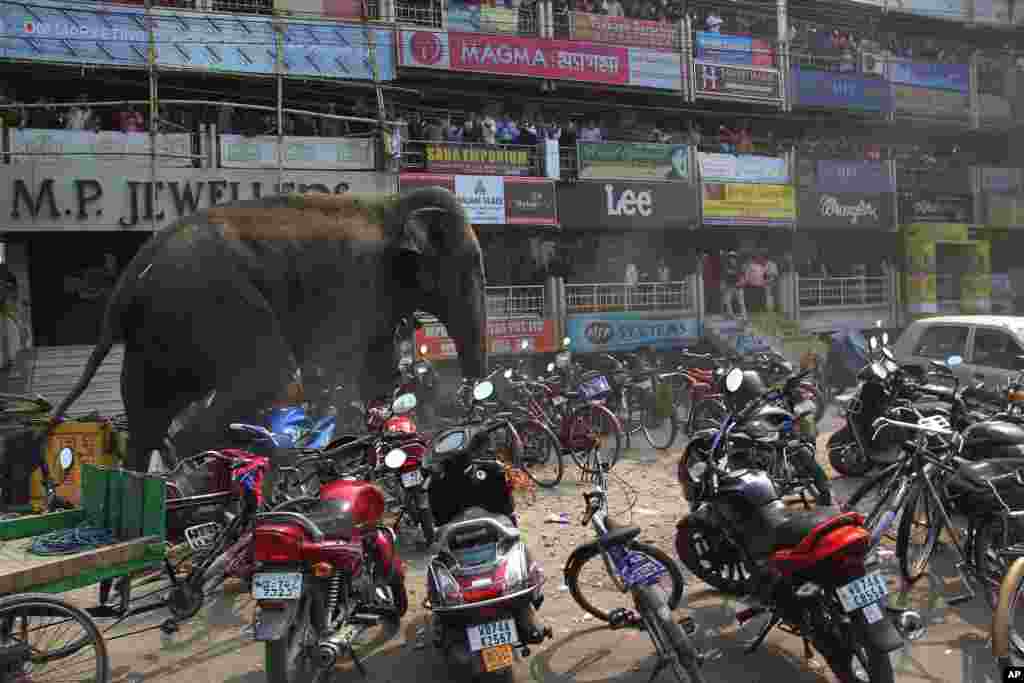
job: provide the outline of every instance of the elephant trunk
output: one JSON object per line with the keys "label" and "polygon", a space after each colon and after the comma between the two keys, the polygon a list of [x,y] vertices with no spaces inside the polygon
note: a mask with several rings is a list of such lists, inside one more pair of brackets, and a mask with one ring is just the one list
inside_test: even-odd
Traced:
{"label": "elephant trunk", "polygon": [[472,378],[482,378],[487,372],[487,342],[486,335],[487,323],[486,288],[482,272],[465,275],[463,285],[467,290],[461,300],[469,305],[453,310],[449,309],[445,325],[457,348],[463,377]]}

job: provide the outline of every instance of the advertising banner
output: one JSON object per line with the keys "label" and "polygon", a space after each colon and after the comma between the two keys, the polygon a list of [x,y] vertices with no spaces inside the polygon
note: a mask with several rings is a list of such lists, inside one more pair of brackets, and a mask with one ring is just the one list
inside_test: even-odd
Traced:
{"label": "advertising banner", "polygon": [[[283,168],[295,169],[372,170],[376,168],[375,140],[368,138],[284,137]],[[240,135],[220,134],[220,166],[234,168],[278,168],[278,141],[276,136],[249,137]]]}
{"label": "advertising banner", "polygon": [[[521,319],[489,319],[487,323],[487,349],[489,353],[496,354],[546,353],[557,351],[554,321],[540,318],[525,318]],[[444,325],[440,321],[426,324],[416,331],[416,348],[427,347],[427,353],[422,355],[429,360],[442,360],[458,358],[455,343],[450,338]],[[522,340],[527,340],[529,345],[525,353],[522,349]]]}
{"label": "advertising banner", "polygon": [[954,91],[965,96],[969,95],[970,81],[970,69],[968,64],[956,64],[908,61],[891,58],[887,66],[889,80],[894,83],[938,90]]}
{"label": "advertising banner", "polygon": [[890,11],[903,12],[953,21],[966,22],[969,14],[968,3],[972,0],[886,0],[886,8]]}
{"label": "advertising banner", "polygon": [[433,173],[460,173],[514,176],[519,175],[527,176],[531,174],[530,150],[525,147],[510,147],[494,145],[476,145],[432,143],[425,145],[424,156],[426,170]]}
{"label": "advertising banner", "polygon": [[990,193],[1007,194],[1016,193],[1022,186],[1022,176],[1021,169],[1013,168],[978,167],[980,182],[980,189],[984,192]]}
{"label": "advertising banner", "polygon": [[1024,197],[1010,195],[988,194],[985,197],[985,222],[989,227],[1002,228],[1017,228],[1024,227]]}
{"label": "advertising banner", "polygon": [[695,41],[695,58],[703,62],[721,65],[740,65],[773,67],[775,63],[775,51],[771,41],[760,38],[697,31]]}
{"label": "advertising banner", "polygon": [[790,179],[786,160],[782,158],[744,154],[700,153],[699,160],[702,182],[723,182],[773,184],[787,184]]}
{"label": "advertising banner", "polygon": [[562,183],[558,184],[558,204],[563,228],[631,230],[646,229],[684,229],[695,225],[699,218],[699,207],[695,185],[680,185],[671,183],[614,181],[596,182],[581,181],[573,184]]}
{"label": "advertising banner", "polygon": [[[81,162],[89,155],[97,154],[91,161],[98,164],[115,164],[120,168],[125,168],[125,164],[150,166],[151,139],[148,132],[128,133],[112,131],[13,128],[8,130],[12,164],[25,163],[63,165],[70,161]],[[157,153],[169,155],[157,158],[158,167],[191,167],[193,163],[193,136],[188,133],[160,133],[157,137]]]}
{"label": "advertising banner", "polygon": [[[159,67],[219,72],[275,75],[278,44],[282,50],[281,64],[287,75],[373,80],[375,70],[380,81],[394,80],[393,30],[362,25],[241,15],[219,15],[144,8],[121,4],[91,7],[77,5],[70,15],[68,4],[38,0],[29,5],[13,3],[0,4],[0,22],[5,37],[0,42],[0,58],[49,62],[148,67],[150,26],[156,51],[156,62]],[[371,60],[370,45],[375,45]]]}
{"label": "advertising banner", "polygon": [[497,3],[470,2],[466,0],[448,0],[448,26],[451,30],[470,33],[498,33],[517,34],[519,25],[519,13],[518,2],[514,8],[503,0]]}
{"label": "advertising banner", "polygon": [[775,70],[746,67],[722,66],[701,62],[694,62],[696,95],[711,99],[726,99],[777,102],[781,102],[781,94],[779,73]]}
{"label": "advertising banner", "polygon": [[440,175],[420,173],[404,173],[399,176],[399,188],[402,192],[419,187],[438,186],[456,193],[470,217],[471,223],[478,225],[557,225],[557,216],[554,183],[550,179],[508,176],[458,175]]}
{"label": "advertising banner", "polygon": [[973,223],[973,207],[972,198],[968,196],[944,195],[938,194],[916,193],[910,197],[904,197],[900,204],[900,222],[905,223]]}
{"label": "advertising banner", "polygon": [[416,31],[400,31],[400,64],[405,67],[428,68],[457,71],[654,88],[678,91],[682,89],[682,68],[679,54],[671,51],[564,40],[542,40],[537,38],[448,32]]}
{"label": "advertising banner", "polygon": [[895,180],[889,172],[888,165],[882,162],[834,160],[817,160],[814,166],[814,187],[818,192],[876,194],[890,193],[896,190]]}
{"label": "advertising banner", "polygon": [[893,89],[896,112],[909,114],[915,116],[933,118],[952,118],[966,121],[969,113],[969,96],[956,92],[901,85],[895,85]]}
{"label": "advertising banner", "polygon": [[5,229],[11,231],[99,230],[103,231],[150,230],[209,207],[237,200],[253,199],[289,192],[359,193],[376,194],[392,193],[396,190],[393,175],[381,173],[324,171],[285,171],[282,179],[277,170],[238,169],[160,168],[155,182],[147,171],[135,165],[97,164],[90,160],[75,161],[67,160],[59,167],[49,164],[24,164],[0,166],[0,211],[5,217]]}
{"label": "advertising banner", "polygon": [[700,321],[694,318],[655,319],[645,318],[634,312],[611,312],[607,313],[567,316],[567,332],[572,341],[572,347],[575,351],[583,353],[618,350],[623,351],[648,346],[658,350],[667,350],[684,343],[692,343],[700,338],[702,329]]}
{"label": "advertising banner", "polygon": [[689,157],[689,148],[685,145],[661,144],[655,143],[581,142],[577,144],[578,160],[578,177],[582,179],[636,179],[690,182]]}
{"label": "advertising banner", "polygon": [[600,15],[581,12],[571,12],[570,36],[574,39],[588,41],[672,50],[677,42],[677,29],[675,25],[651,20],[636,19],[619,16]]}
{"label": "advertising banner", "polygon": [[833,193],[801,190],[800,195],[799,228],[855,228],[888,230],[894,228],[893,213],[893,194]]}
{"label": "advertising banner", "polygon": [[819,71],[794,67],[792,81],[793,85],[793,103],[798,106],[836,108],[875,113],[892,113],[894,105],[891,85],[885,79],[867,76]]}
{"label": "advertising banner", "polygon": [[794,188],[788,185],[769,185],[726,183],[704,183],[702,187],[703,195],[703,222],[708,225],[778,226],[791,227],[796,219]]}

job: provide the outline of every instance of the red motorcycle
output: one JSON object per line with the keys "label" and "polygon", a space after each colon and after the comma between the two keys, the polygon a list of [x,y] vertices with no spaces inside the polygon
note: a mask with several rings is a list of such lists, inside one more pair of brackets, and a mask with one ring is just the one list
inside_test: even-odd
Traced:
{"label": "red motorcycle", "polygon": [[251,579],[252,594],[259,607],[254,624],[254,639],[266,643],[265,670],[269,683],[306,683],[332,671],[340,653],[351,657],[361,673],[366,674],[352,646],[365,630],[385,620],[397,623],[408,609],[404,566],[396,551],[394,531],[380,524],[386,506],[384,494],[371,482],[340,478],[321,485],[319,499],[302,501],[302,511],[273,511],[256,517],[253,547],[257,568]]}

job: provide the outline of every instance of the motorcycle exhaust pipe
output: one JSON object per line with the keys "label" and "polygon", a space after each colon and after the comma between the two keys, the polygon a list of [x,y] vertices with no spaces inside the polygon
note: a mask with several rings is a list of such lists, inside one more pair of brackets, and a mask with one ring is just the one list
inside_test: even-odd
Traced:
{"label": "motorcycle exhaust pipe", "polygon": [[898,613],[894,621],[894,625],[898,632],[908,641],[914,641],[923,637],[926,632],[926,627],[923,619],[917,611],[909,610],[904,610]]}
{"label": "motorcycle exhaust pipe", "polygon": [[340,632],[337,632],[319,642],[317,655],[321,667],[329,669],[334,667],[337,659],[341,653],[342,647],[348,645],[351,638],[351,634],[347,633],[345,629]]}

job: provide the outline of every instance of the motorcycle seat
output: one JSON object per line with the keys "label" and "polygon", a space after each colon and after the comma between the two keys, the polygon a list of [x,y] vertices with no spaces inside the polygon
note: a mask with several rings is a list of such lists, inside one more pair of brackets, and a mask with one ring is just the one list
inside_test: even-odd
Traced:
{"label": "motorcycle seat", "polygon": [[313,542],[319,542],[325,539],[338,540],[350,540],[354,534],[355,527],[351,509],[343,509],[341,500],[321,500],[310,510],[304,513],[294,512],[270,512],[257,515],[256,523],[287,524],[295,524],[302,527],[312,538]]}
{"label": "motorcycle seat", "polygon": [[791,510],[780,506],[762,508],[762,513],[772,541],[771,546],[773,551],[785,548],[791,548],[800,544],[816,526],[840,514],[839,509],[834,507],[825,507],[808,510]]}

